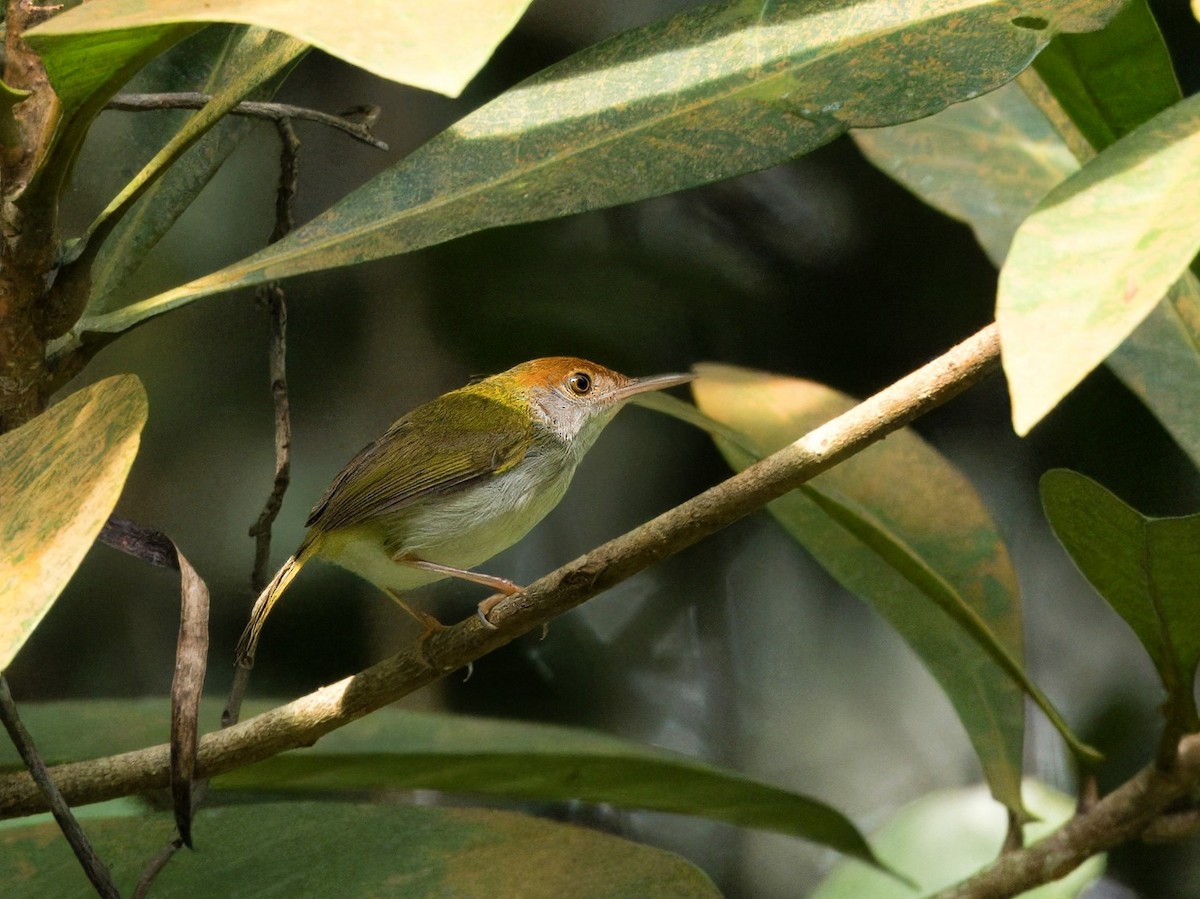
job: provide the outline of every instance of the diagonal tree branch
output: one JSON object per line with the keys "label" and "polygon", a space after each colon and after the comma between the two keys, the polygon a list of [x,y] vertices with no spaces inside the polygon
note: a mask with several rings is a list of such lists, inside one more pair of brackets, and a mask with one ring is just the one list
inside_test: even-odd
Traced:
{"label": "diagonal tree branch", "polygon": [[[212,777],[288,750],[311,745],[323,735],[473,662],[621,581],[738,520],[972,386],[999,367],[998,334],[994,323],[923,367],[777,453],[626,534],[607,543],[535,582],[523,593],[504,599],[489,615],[498,630],[491,630],[476,615],[430,637],[420,648],[409,648],[358,674],[234,726],[204,736],[200,748],[197,776]],[[168,749],[162,745],[101,759],[58,766],[53,773],[64,794],[75,804],[86,803],[165,786],[169,783]],[[0,818],[41,810],[42,800],[26,774],[0,776]]]}

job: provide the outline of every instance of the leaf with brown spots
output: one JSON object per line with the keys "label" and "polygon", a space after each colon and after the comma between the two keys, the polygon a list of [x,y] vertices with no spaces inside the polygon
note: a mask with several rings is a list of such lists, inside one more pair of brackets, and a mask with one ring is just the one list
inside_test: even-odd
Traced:
{"label": "leaf with brown spots", "polygon": [[[770,512],[841,584],[873,606],[912,647],[948,695],[978,755],[994,796],[1014,811],[1021,811],[1020,785],[1024,734],[1024,693],[979,641],[951,618],[922,588],[802,491],[793,491],[768,506]],[[812,480],[811,487],[869,510],[872,519],[951,589],[990,630],[994,639],[1019,664],[1023,657],[1020,599],[1015,573],[995,525],[969,481],[911,430],[901,430]],[[719,437],[715,441],[732,466],[739,470],[791,442],[854,405],[854,400],[818,383],[707,363],[694,368],[701,375],[692,387],[700,410],[740,433],[760,451],[754,454]]]}
{"label": "leaf with brown spots", "polygon": [[995,88],[1014,78],[1057,32],[1098,29],[1121,5],[1120,0],[1060,0],[1052,4],[990,0],[923,0],[909,3],[833,0],[744,1],[695,7],[669,19],[624,32],[544,70],[472,113],[299,229],[263,251],[219,271],[110,314],[85,317],[78,331],[118,332],[199,297],[306,272],[349,265],[426,247],[486,228],[547,219],[639,200],[767,168],[822,146],[852,127],[873,127],[916,119]]}
{"label": "leaf with brown spots", "polygon": [[147,400],[140,381],[133,375],[120,375],[100,382],[75,393],[19,429],[0,437],[0,670],[6,668],[49,609],[82,560],[117,501],[139,445],[139,436],[147,415]]}

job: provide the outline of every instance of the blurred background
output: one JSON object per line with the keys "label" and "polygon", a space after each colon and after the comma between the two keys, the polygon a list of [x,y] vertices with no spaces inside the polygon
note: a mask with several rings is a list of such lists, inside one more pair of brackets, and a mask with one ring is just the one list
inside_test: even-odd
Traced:
{"label": "blurred background", "polygon": [[[861,397],[884,386],[991,321],[996,273],[967,229],[924,206],[865,162],[846,138],[789,164],[736,180],[608,211],[478,234],[413,254],[287,281],[294,477],[275,530],[275,566],[300,542],[305,514],[343,463],[407,409],[480,375],[541,355],[581,355],[634,375],[676,371],[707,359],[812,378]],[[847,812],[868,832],[905,803],[937,788],[977,783],[981,774],[949,703],[909,650],[870,610],[842,590],[762,512],[616,588],[556,622],[545,641],[528,637],[478,663],[468,683],[454,676],[406,701],[417,707],[583,725],[666,746],[817,797]],[[1036,481],[1051,466],[1087,473],[1147,514],[1200,511],[1200,478],[1157,423],[1106,369],[1099,370],[1025,440],[1013,435],[1004,383],[997,376],[918,422],[915,429],[968,474],[994,515],[1022,581],[1029,669],[1079,732],[1109,755],[1101,786],[1115,785],[1148,761],[1157,739],[1158,682],[1132,635],[1075,571],[1041,515]],[[181,547],[213,590],[210,694],[227,690],[234,646],[251,604],[252,524],[270,490],[274,462],[265,313],[246,293],[218,296],[152,321],[105,350],[71,389],[116,372],[136,372],[150,393],[150,420],[118,514],[168,533]],[[458,101],[384,82],[314,51],[288,81],[277,99],[332,112],[367,103],[383,107],[376,132],[392,149],[380,152],[303,122],[298,219],[301,223],[516,81],[606,36],[692,5],[683,2],[538,0],[482,73]],[[99,546],[8,672],[17,700],[167,694],[171,680],[179,601],[173,577]],[[603,434],[561,506],[521,544],[487,565],[487,570],[525,583],[728,476],[709,440],[679,423],[631,407]],[[416,637],[415,625],[373,587],[331,566],[307,567],[265,629],[252,694],[292,698],[376,662]],[[213,270],[260,247],[272,226],[278,151],[274,129],[258,126],[130,288],[144,295]],[[780,837],[695,820],[594,808],[567,808],[561,814],[679,851],[702,865],[730,896],[780,897],[804,894],[835,859],[832,854]],[[1094,896],[1194,897],[1200,853],[1193,845],[1120,850]],[[78,170],[70,221],[82,226],[145,161],[130,157],[131,113],[106,113]],[[1200,88],[1200,28],[1183,3],[1157,2],[1154,6],[1190,93]],[[1069,791],[1074,779],[1053,729],[1031,712],[1027,743],[1029,772]],[[449,621],[470,613],[483,594],[473,586],[450,581],[422,590],[417,602]]]}

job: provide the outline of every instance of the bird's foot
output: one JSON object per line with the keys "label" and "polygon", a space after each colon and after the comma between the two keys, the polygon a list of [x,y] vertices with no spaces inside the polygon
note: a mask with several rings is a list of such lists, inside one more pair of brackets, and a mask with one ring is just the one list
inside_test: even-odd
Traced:
{"label": "bird's foot", "polygon": [[498,630],[498,626],[491,622],[488,616],[495,606],[512,594],[504,593],[499,593],[484,600],[479,603],[477,609],[477,616],[482,623],[487,629],[494,630]]}

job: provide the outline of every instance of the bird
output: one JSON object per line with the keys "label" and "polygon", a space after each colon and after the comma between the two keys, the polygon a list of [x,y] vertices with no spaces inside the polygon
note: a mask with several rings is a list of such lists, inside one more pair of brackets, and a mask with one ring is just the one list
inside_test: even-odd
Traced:
{"label": "bird", "polygon": [[265,619],[304,564],[317,557],[351,571],[381,588],[424,626],[421,640],[443,626],[435,617],[408,606],[401,593],[448,576],[487,586],[498,593],[479,604],[479,614],[486,626],[494,627],[486,615],[498,601],[523,589],[509,579],[471,570],[521,539],[561,501],[578,465],[608,423],[631,397],[691,382],[695,375],[678,373],[633,379],[596,363],[573,357],[548,357],[525,362],[442,395],[408,412],[353,458],[334,479],[308,516],[303,540],[258,597],[236,649],[237,665],[251,668]]}

